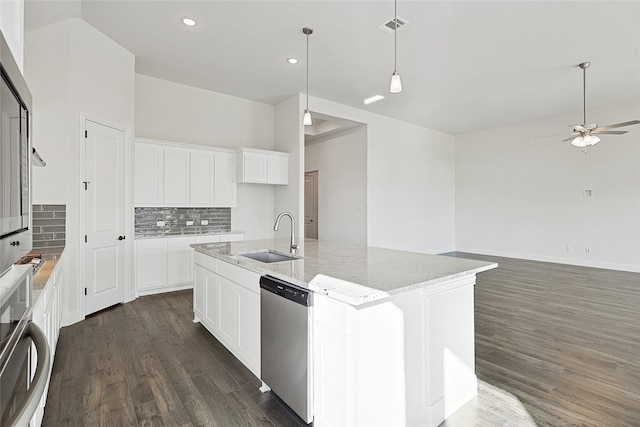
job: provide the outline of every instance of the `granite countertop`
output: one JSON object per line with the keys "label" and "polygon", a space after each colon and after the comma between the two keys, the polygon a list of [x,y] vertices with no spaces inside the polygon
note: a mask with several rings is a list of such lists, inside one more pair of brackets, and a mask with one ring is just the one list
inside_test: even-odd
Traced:
{"label": "granite countertop", "polygon": [[206,233],[182,234],[160,235],[156,234],[150,235],[146,235],[136,234],[134,237],[135,240],[149,239],[168,238],[196,237],[208,236],[217,235],[244,234],[246,233],[244,231],[234,230],[228,231],[218,231]]}
{"label": "granite countertop", "polygon": [[267,274],[356,306],[385,298],[391,295],[404,292],[421,287],[435,286],[440,283],[496,268],[498,264],[465,259],[362,246],[344,243],[319,241],[306,238],[295,255],[303,257],[295,260],[267,264],[238,255],[254,252],[271,250],[285,254],[289,254],[289,239],[267,239],[250,241],[191,245],[196,251],[245,268],[261,274]]}

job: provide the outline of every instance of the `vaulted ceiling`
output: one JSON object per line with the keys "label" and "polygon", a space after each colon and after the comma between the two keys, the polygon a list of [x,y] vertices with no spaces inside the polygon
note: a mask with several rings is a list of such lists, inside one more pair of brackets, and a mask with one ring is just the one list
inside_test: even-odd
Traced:
{"label": "vaulted ceiling", "polygon": [[[395,95],[387,92],[393,67],[394,38],[377,27],[394,17],[393,0],[319,1],[209,1],[25,0],[25,31],[70,17],[81,18],[136,55],[135,72],[273,105],[297,92],[305,93],[305,38],[301,29],[307,25],[315,30],[310,39],[310,95],[385,115],[455,135],[567,113],[576,112],[576,124],[582,121],[582,76],[577,64],[591,60],[587,83],[588,108],[618,103],[640,101],[640,1],[398,1],[398,15],[410,23],[398,31],[398,70],[402,77],[404,92]],[[385,95],[385,100],[365,106],[362,100],[376,94]],[[198,21],[195,27],[184,26],[180,19],[188,16]],[[286,63],[291,56],[301,60],[296,66]]]}

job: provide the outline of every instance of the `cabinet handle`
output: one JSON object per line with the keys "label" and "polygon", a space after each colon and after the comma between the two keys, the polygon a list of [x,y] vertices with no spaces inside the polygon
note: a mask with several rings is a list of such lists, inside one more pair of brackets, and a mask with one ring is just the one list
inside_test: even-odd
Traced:
{"label": "cabinet handle", "polygon": [[119,236],[118,239],[119,240],[121,241],[126,239],[126,237],[124,236]]}

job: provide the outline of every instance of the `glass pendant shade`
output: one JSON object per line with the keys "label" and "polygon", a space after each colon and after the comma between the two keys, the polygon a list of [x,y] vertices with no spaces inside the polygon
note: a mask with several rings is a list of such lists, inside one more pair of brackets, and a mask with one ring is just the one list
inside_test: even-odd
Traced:
{"label": "glass pendant shade", "polygon": [[571,141],[571,144],[577,147],[583,148],[590,145],[594,145],[601,141],[601,139],[594,135],[590,135],[588,134],[583,136],[581,135],[577,137]]}
{"label": "glass pendant shade", "polygon": [[398,93],[402,92],[402,84],[400,75],[395,71],[394,72],[392,76],[389,89],[390,93]]}
{"label": "glass pendant shade", "polygon": [[312,119],[310,111],[307,109],[305,109],[303,117],[303,125],[308,126],[312,125]]}

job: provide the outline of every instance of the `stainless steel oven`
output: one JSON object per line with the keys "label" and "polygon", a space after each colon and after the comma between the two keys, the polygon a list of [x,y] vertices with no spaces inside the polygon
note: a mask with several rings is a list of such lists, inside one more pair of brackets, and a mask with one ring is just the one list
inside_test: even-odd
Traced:
{"label": "stainless steel oven", "polygon": [[[40,329],[31,321],[32,309],[31,299],[32,293],[32,267],[28,265],[16,265],[0,277],[0,426],[27,426],[40,401],[46,385],[50,368],[50,354],[46,339]],[[37,363],[34,368],[31,363],[34,346],[37,354]]]}

